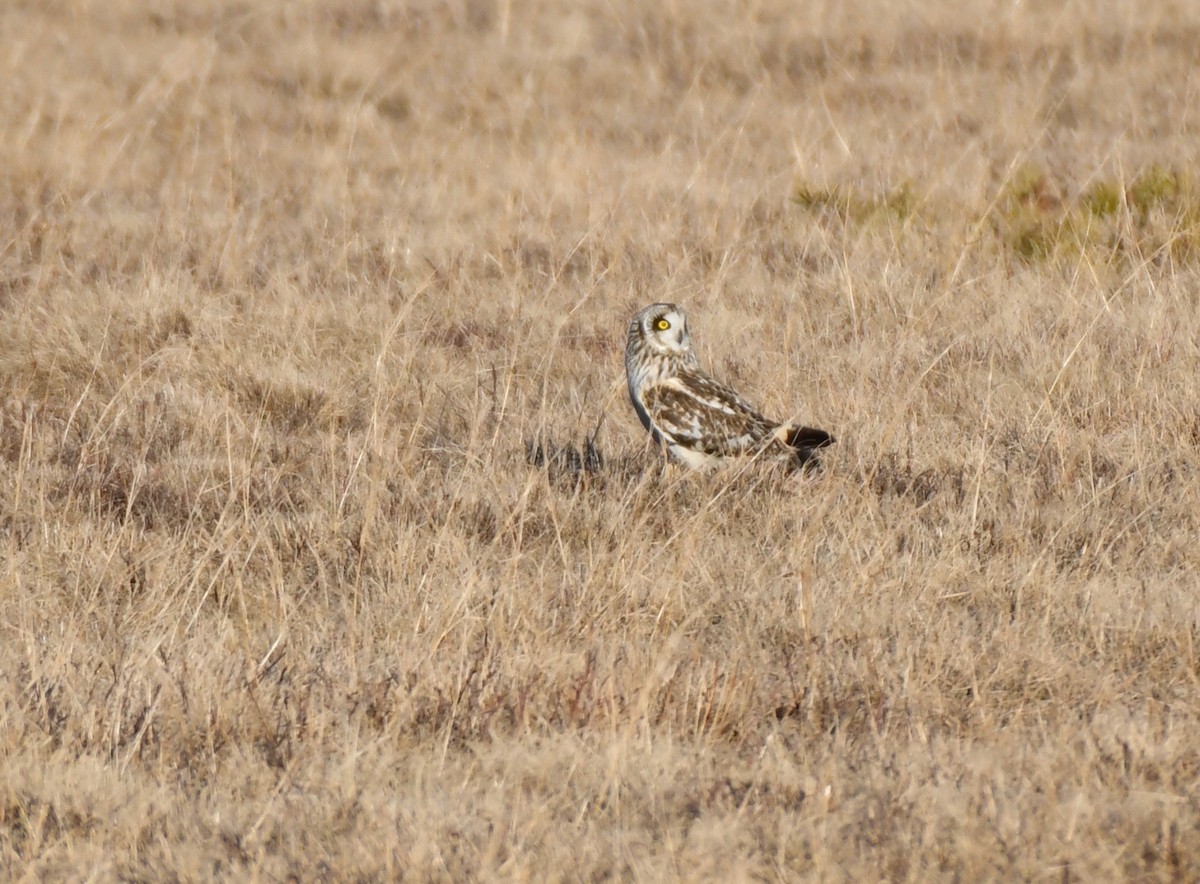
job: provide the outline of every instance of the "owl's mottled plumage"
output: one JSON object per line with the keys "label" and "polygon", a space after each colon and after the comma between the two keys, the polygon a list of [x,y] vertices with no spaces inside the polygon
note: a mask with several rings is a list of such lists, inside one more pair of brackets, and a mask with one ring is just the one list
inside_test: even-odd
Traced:
{"label": "owl's mottled plumage", "polygon": [[765,418],[732,388],[709,377],[700,369],[688,333],[686,313],[674,304],[657,303],[643,309],[632,320],[629,329],[625,357],[629,396],[643,426],[679,460],[691,467],[705,467],[730,457],[760,454],[788,458],[800,466],[813,461],[817,450],[835,441],[827,432],[807,427],[796,427]]}

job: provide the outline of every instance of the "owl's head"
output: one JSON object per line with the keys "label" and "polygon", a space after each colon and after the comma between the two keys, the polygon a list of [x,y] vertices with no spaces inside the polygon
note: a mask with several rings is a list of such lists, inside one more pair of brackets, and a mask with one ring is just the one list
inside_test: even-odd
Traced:
{"label": "owl's head", "polygon": [[633,318],[631,331],[637,334],[651,351],[664,355],[685,355],[691,353],[691,344],[688,332],[686,315],[683,309],[671,303],[656,303],[645,308]]}

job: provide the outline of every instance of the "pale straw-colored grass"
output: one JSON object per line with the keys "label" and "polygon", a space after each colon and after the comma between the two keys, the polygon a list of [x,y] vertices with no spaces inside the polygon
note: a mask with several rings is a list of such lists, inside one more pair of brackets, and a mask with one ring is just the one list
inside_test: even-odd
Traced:
{"label": "pale straw-colored grass", "polygon": [[[0,20],[0,448],[0,868],[12,879],[267,880],[489,879],[1176,880],[1200,877],[1200,697],[1196,578],[1200,567],[1200,208],[1199,15],[1186,3],[489,3],[86,3],[6,3]],[[656,299],[686,304],[703,363],[774,413],[828,429],[840,439],[816,477],[781,477],[755,467],[699,477],[661,466],[624,399],[621,354],[628,315]],[[592,434],[604,464],[579,468]]]}

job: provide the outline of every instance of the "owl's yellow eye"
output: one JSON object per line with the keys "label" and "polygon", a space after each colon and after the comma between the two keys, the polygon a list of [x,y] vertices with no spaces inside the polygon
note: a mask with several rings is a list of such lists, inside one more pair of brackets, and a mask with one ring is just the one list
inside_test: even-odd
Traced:
{"label": "owl's yellow eye", "polygon": [[656,329],[660,331],[668,330],[671,326],[669,321],[664,318],[660,318],[655,324]]}

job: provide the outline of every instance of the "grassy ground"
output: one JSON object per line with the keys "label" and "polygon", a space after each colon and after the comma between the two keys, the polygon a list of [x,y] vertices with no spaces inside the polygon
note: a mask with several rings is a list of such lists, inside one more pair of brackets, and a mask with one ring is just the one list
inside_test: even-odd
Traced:
{"label": "grassy ground", "polygon": [[[0,829],[0,866],[11,879],[474,879],[1166,880],[1200,878],[1200,317],[1200,14],[1188,3],[700,3],[258,2],[7,2],[0,11]],[[703,363],[779,416],[796,416],[839,437],[819,476],[785,478],[753,468],[700,477],[661,467],[624,398],[621,350],[629,314],[655,299],[686,304]]]}

